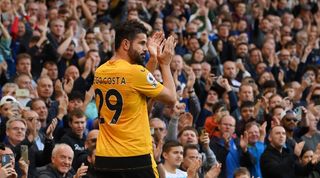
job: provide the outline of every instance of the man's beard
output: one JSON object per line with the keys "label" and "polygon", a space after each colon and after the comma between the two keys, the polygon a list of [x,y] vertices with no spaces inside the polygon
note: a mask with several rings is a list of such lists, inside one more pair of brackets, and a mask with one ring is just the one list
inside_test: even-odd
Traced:
{"label": "man's beard", "polygon": [[133,45],[130,45],[130,47],[128,51],[128,54],[131,59],[134,63],[139,65],[143,65],[144,60],[145,58],[145,54],[143,55],[141,55],[135,50],[131,47]]}

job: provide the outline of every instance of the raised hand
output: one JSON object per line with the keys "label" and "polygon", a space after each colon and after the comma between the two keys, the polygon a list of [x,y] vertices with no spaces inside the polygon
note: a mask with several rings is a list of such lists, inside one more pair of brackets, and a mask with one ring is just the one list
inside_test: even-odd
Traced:
{"label": "raised hand", "polygon": [[19,167],[22,172],[22,175],[27,176],[28,174],[29,165],[29,161],[26,162],[26,161],[21,158],[23,157],[20,158],[18,164],[19,162]]}
{"label": "raised hand", "polygon": [[305,144],[305,141],[302,141],[298,143],[297,142],[294,148],[294,154],[298,157],[300,157],[302,150]]}
{"label": "raised hand", "polygon": [[161,137],[158,141],[158,143],[154,149],[153,152],[155,160],[158,162],[161,160],[162,148],[164,144],[164,142],[162,138]]}
{"label": "raised hand", "polygon": [[205,178],[217,178],[219,175],[221,171],[222,164],[220,163],[216,163],[218,164],[213,165],[207,173],[206,172]]}
{"label": "raised hand", "polygon": [[47,138],[52,139],[53,137],[53,133],[58,123],[58,122],[57,118],[54,118],[51,123],[48,127],[46,131],[46,134]]}
{"label": "raised hand", "polygon": [[177,102],[174,107],[173,110],[173,117],[177,117],[184,113],[185,111],[186,105],[183,103],[181,103]]}
{"label": "raised hand", "polygon": [[227,92],[231,91],[232,89],[227,79],[225,78],[221,78],[219,84],[220,86],[224,88]]}
{"label": "raised hand", "polygon": [[72,89],[73,89],[74,81],[72,77],[69,77],[69,78],[63,81],[63,86],[64,90],[67,94],[71,93]]}
{"label": "raised hand", "polygon": [[204,148],[208,150],[209,148],[210,141],[209,134],[206,132],[202,134],[199,139],[200,139],[200,143],[202,144]]}
{"label": "raised hand", "polygon": [[84,163],[82,163],[80,168],[78,168],[76,175],[75,174],[74,178],[81,178],[81,177],[86,175],[88,170],[88,166],[85,166]]}
{"label": "raised hand", "polygon": [[241,135],[240,140],[240,147],[242,148],[243,152],[247,152],[248,142],[248,134],[246,130],[244,133],[244,135]]}
{"label": "raised hand", "polygon": [[17,174],[14,168],[11,164],[8,164],[6,165],[2,167],[1,166],[0,173],[0,177],[2,178],[2,177],[6,178],[8,177],[17,178]]}
{"label": "raised hand", "polygon": [[202,164],[202,163],[201,159],[197,159],[196,161],[193,161],[187,170],[188,177],[196,177],[197,175],[197,173]]}
{"label": "raised hand", "polygon": [[260,134],[260,136],[259,140],[262,142],[264,142],[266,134],[267,121],[266,123],[266,121],[260,126],[259,130]]}
{"label": "raised hand", "polygon": [[194,85],[196,78],[195,74],[191,68],[189,67],[185,69],[186,72],[188,77],[186,86],[188,89],[192,89]]}
{"label": "raised hand", "polygon": [[63,97],[60,97],[58,101],[59,101],[58,112],[57,118],[58,117],[60,119],[62,119],[67,113],[68,97],[64,95]]}

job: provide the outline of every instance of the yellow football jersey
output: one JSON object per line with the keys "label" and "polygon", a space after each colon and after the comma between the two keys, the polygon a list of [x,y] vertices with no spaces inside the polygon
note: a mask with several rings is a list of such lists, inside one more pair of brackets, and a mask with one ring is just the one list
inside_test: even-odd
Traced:
{"label": "yellow football jersey", "polygon": [[105,157],[126,157],[152,154],[152,143],[148,117],[146,97],[155,97],[162,91],[163,85],[156,81],[152,74],[146,69],[143,66],[131,64],[124,60],[119,59],[115,60],[110,60],[98,68],[95,73],[94,84],[96,104],[98,109],[100,121],[99,127],[100,131],[97,141],[96,152],[96,156]]}

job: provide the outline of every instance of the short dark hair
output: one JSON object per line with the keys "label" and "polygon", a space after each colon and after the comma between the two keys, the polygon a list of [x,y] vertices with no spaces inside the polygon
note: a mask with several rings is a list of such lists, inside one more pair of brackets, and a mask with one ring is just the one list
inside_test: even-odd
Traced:
{"label": "short dark hair", "polygon": [[129,41],[133,40],[136,36],[137,34],[142,33],[147,34],[147,30],[143,24],[135,20],[129,20],[131,21],[127,21],[121,24],[114,29],[116,29],[115,40],[115,47],[116,51],[120,47],[121,43],[124,39],[128,39]]}
{"label": "short dark hair", "polygon": [[226,105],[223,101],[219,101],[217,102],[214,104],[213,104],[212,108],[212,112],[213,114],[217,112],[220,108],[225,107],[226,109]]}
{"label": "short dark hair", "polygon": [[183,157],[185,157],[188,150],[195,150],[199,151],[198,145],[194,144],[188,144],[184,146],[183,153]]}
{"label": "short dark hair", "polygon": [[254,107],[255,105],[256,104],[252,101],[246,101],[242,102],[242,103],[240,107],[240,111],[244,108]]}
{"label": "short dark hair", "polygon": [[171,149],[172,147],[176,147],[181,146],[182,148],[182,144],[175,140],[170,140],[166,142],[165,143],[163,146],[163,153],[168,153]]}
{"label": "short dark hair", "polygon": [[84,94],[83,94],[79,91],[73,91],[68,95],[69,101],[74,100],[80,99],[80,100],[84,102],[85,98]]}
{"label": "short dark hair", "polygon": [[85,113],[79,108],[75,108],[75,109],[71,111],[69,115],[70,116],[69,119],[70,124],[73,120],[73,117],[80,118],[85,117]]}
{"label": "short dark hair", "polygon": [[48,65],[50,66],[54,65],[57,66],[57,63],[51,60],[47,60],[49,61],[45,61],[43,65],[45,69]]}

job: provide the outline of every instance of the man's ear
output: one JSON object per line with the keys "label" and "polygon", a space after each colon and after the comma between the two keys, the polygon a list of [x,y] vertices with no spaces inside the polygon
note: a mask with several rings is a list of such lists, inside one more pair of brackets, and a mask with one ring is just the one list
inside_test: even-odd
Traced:
{"label": "man's ear", "polygon": [[123,49],[127,51],[129,50],[130,46],[130,41],[126,39],[125,38],[122,42]]}
{"label": "man's ear", "polygon": [[272,140],[271,135],[271,132],[268,137],[269,142],[273,141]]}
{"label": "man's ear", "polygon": [[164,159],[167,159],[167,153],[165,152],[163,152],[162,155]]}

